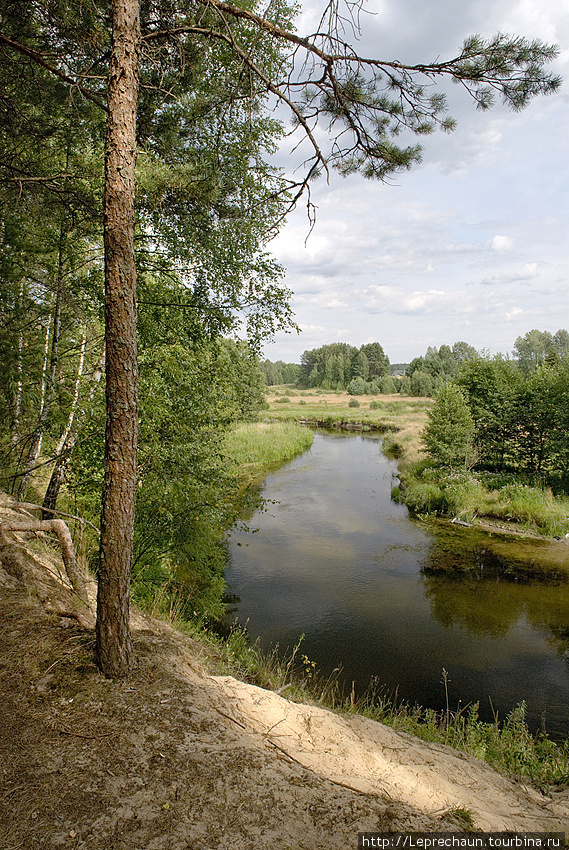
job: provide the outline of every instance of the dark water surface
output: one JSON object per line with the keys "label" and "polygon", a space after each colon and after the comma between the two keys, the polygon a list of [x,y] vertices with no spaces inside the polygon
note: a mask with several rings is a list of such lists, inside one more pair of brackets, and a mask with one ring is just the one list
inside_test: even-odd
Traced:
{"label": "dark water surface", "polygon": [[439,709],[445,704],[442,670],[448,671],[451,706],[479,701],[483,719],[492,719],[491,703],[502,719],[521,699],[527,701],[530,724],[537,728],[544,713],[547,731],[556,738],[569,736],[569,585],[562,569],[547,580],[534,573],[523,578],[507,559],[508,547],[518,560],[530,562],[537,554],[531,545],[496,539],[500,555],[491,550],[492,539],[472,530],[441,524],[423,524],[409,519],[406,508],[389,499],[396,467],[382,455],[378,438],[316,433],[312,449],[270,476],[263,485],[263,497],[276,502],[249,520],[256,533],[234,532],[229,542],[230,562],[226,575],[230,591],[240,598],[236,613],[241,623],[247,622],[252,640],[259,636],[263,646],[292,647],[304,632],[303,650],[324,675],[341,665],[348,692],[353,680],[360,694],[374,676],[388,695],[397,691],[399,699]]}

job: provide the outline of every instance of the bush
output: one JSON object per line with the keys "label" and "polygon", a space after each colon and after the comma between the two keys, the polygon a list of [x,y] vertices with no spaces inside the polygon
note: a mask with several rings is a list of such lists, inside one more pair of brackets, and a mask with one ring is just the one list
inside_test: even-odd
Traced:
{"label": "bush", "polygon": [[442,484],[447,511],[454,516],[470,519],[483,508],[485,500],[484,488],[478,480],[469,474],[451,476]]}
{"label": "bush", "polygon": [[460,389],[452,383],[448,382],[442,385],[436,397],[435,403],[428,413],[428,421],[423,434],[423,442],[430,456],[437,462],[452,469],[454,467],[468,467],[474,459],[474,455],[472,447],[475,429],[474,423],[466,400]]}
{"label": "bush", "polygon": [[383,404],[380,400],[375,399],[370,402],[369,408],[374,410],[383,408]]}
{"label": "bush", "polygon": [[360,403],[358,399],[354,398],[351,398],[348,405],[351,408],[356,408],[360,407]]}
{"label": "bush", "polygon": [[367,382],[360,377],[352,379],[349,383],[347,387],[348,394],[353,395],[362,395],[368,393],[368,386]]}
{"label": "bush", "polygon": [[290,403],[291,399],[287,396],[283,396],[283,397],[276,399],[276,403]]}

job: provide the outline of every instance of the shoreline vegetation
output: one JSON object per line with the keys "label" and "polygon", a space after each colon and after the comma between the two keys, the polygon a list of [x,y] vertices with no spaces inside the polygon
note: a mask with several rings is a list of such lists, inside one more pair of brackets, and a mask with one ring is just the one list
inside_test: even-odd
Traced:
{"label": "shoreline vegetation", "polygon": [[422,432],[428,421],[428,413],[434,402],[431,398],[402,396],[398,394],[376,397],[351,395],[317,390],[307,392],[285,386],[270,388],[267,396],[270,408],[266,415],[272,421],[301,421],[311,426],[383,433],[382,447],[385,455],[397,462],[400,484],[393,492],[393,497],[404,503],[419,518],[433,516],[457,520],[487,531],[520,536],[559,539],[569,534],[569,498],[562,496],[555,496],[550,487],[537,485],[526,476],[510,473],[463,471],[447,472],[429,462],[422,444]]}

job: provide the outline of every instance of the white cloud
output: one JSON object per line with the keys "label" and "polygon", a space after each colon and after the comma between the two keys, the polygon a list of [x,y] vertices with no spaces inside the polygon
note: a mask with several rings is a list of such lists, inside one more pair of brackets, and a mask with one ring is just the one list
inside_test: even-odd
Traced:
{"label": "white cloud", "polygon": [[492,249],[497,252],[504,252],[513,250],[514,242],[509,236],[495,235],[492,241]]}
{"label": "white cloud", "polygon": [[518,270],[513,270],[509,272],[497,273],[483,279],[480,284],[487,286],[522,283],[539,277],[538,263],[528,263]]}

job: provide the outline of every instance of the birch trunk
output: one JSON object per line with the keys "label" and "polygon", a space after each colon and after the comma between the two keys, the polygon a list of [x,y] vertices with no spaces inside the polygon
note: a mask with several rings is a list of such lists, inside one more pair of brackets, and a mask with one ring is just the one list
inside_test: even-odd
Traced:
{"label": "birch trunk", "polygon": [[[76,412],[80,377],[82,373],[83,363],[83,357],[79,365],[75,396],[75,412],[72,408],[67,426],[57,446],[55,463],[45,495],[42,506],[44,510],[42,518],[47,521],[55,513],[57,500],[60,488],[64,480],[67,466],[78,436],[85,413],[85,411]],[[101,379],[105,361],[105,352],[104,348],[90,376],[91,387],[88,397],[88,402],[92,401],[97,386]],[[84,342],[86,338],[84,334]]]}
{"label": "birch trunk", "polygon": [[42,400],[37,425],[30,439],[30,444],[17,492],[17,497],[20,502],[23,498],[35,463],[38,456],[43,435],[51,410],[59,357],[59,344],[61,328],[61,314],[63,299],[63,257],[66,232],[62,224],[60,231],[56,291],[52,325],[51,351],[48,372],[44,371],[42,378],[43,385]]}

